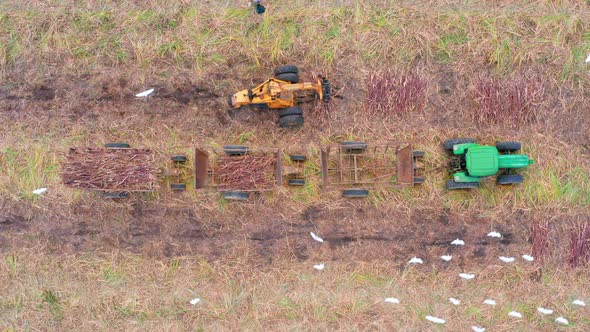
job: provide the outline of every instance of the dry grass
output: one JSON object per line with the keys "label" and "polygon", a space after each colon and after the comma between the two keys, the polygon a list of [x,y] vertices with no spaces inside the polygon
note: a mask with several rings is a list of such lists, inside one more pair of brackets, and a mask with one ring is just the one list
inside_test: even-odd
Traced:
{"label": "dry grass", "polygon": [[153,152],[147,149],[117,149],[91,148],[70,148],[65,162],[62,166],[61,173],[63,184],[68,187],[79,189],[121,191],[152,191],[157,189],[159,169],[156,164]]}
{"label": "dry grass", "polygon": [[586,264],[590,264],[590,223],[588,222],[582,224],[574,226],[571,232],[570,241],[570,252],[568,262],[571,266],[576,267],[580,265]]}
{"label": "dry grass", "polygon": [[[564,273],[545,269],[539,279],[531,279],[534,268],[495,267],[472,270],[478,277],[469,282],[459,280],[456,269],[427,274],[409,268],[400,273],[390,264],[355,264],[327,263],[325,272],[312,270],[311,264],[278,263],[268,268],[254,268],[239,258],[227,260],[224,265],[190,257],[162,260],[147,259],[139,256],[118,254],[90,257],[59,255],[50,260],[41,259],[30,251],[19,251],[5,255],[0,267],[1,294],[0,327],[8,329],[27,326],[32,329],[89,330],[118,329],[135,330],[188,329],[194,328],[226,330],[245,329],[320,329],[339,330],[362,329],[368,326],[382,330],[418,329],[429,330],[437,328],[424,319],[425,314],[446,318],[445,329],[468,330],[474,324],[497,330],[552,330],[558,328],[552,318],[543,318],[535,312],[538,306],[549,307],[572,322],[571,331],[583,331],[590,327],[586,309],[569,305],[574,298],[589,299],[588,288],[581,286],[589,275]],[[524,319],[509,319],[507,313],[513,310],[522,312]],[[397,297],[402,301],[399,305],[383,303],[385,297]],[[493,307],[482,305],[483,299],[494,298],[499,305]],[[450,296],[460,299],[463,303],[456,308],[447,301]],[[188,302],[197,296],[202,301],[194,306]]]}
{"label": "dry grass", "polygon": [[[96,1],[80,6],[78,1],[64,0],[52,3],[8,0],[0,3],[0,93],[0,253],[0,327],[8,329],[71,330],[164,330],[169,329],[272,330],[435,329],[422,318],[429,313],[447,319],[449,330],[468,330],[472,324],[499,330],[556,330],[553,319],[536,315],[536,306],[551,307],[575,324],[568,330],[590,330],[587,312],[568,305],[575,296],[588,301],[588,267],[582,263],[575,269],[566,268],[571,249],[583,261],[584,237],[561,225],[563,220],[590,206],[586,125],[588,68],[583,61],[588,52],[589,11],[584,2],[470,2],[461,4],[437,1],[416,4],[369,1],[273,2],[266,16],[254,15],[245,5],[232,2]],[[312,178],[301,191],[285,189],[242,205],[220,203],[216,194],[190,192],[185,195],[135,196],[127,202],[106,202],[59,184],[58,168],[61,152],[72,146],[97,146],[105,142],[123,140],[167,154],[197,144],[239,143],[254,146],[296,147],[310,152],[309,160],[317,160],[317,145],[358,138],[373,143],[391,140],[411,142],[427,153],[427,180],[419,189],[373,192],[368,202],[350,201],[319,191],[317,164],[307,163],[305,173]],[[398,256],[375,263],[352,262],[358,255],[374,256],[374,248],[357,241],[342,247],[339,261],[330,245],[313,249],[303,263],[293,263],[293,254],[254,260],[252,248],[235,239],[243,235],[241,224],[277,225],[295,222],[323,229],[322,237],[351,235],[336,226],[359,227],[364,233],[408,221],[397,215],[378,224],[371,222],[393,210],[408,214],[425,205],[441,211],[467,211],[479,217],[474,222],[493,229],[500,220],[527,231],[532,220],[553,231],[551,235],[533,230],[533,254],[549,258],[529,266],[473,266],[478,277],[472,284],[457,281],[458,263],[448,270],[426,264],[421,270],[400,269]],[[283,131],[267,114],[252,114],[232,121],[218,114],[226,110],[223,96],[268,77],[270,67],[294,62],[305,72],[324,73],[333,84],[338,98],[299,131]],[[451,193],[443,191],[445,157],[439,146],[446,137],[475,137],[486,143],[509,139],[519,140],[537,163],[525,171],[525,183],[515,188],[497,188],[491,180],[476,191]],[[365,79],[372,73],[399,67],[402,74],[415,67],[421,76],[391,79],[395,86],[409,88],[397,94],[384,92],[392,110],[425,109],[419,117],[406,116],[403,120],[366,116]],[[468,82],[484,73],[494,77],[490,115],[480,120],[467,105],[474,100]],[[536,108],[539,89],[516,74],[529,67],[540,68],[548,85],[539,114]],[[444,71],[454,73],[448,100],[437,103],[436,78]],[[433,232],[432,225],[445,223],[444,215],[434,212],[418,215],[424,226],[417,234]],[[494,113],[525,118],[512,130]],[[328,210],[346,209],[340,218],[314,213],[320,203]],[[132,97],[149,86],[157,87],[155,95],[144,101]],[[183,253],[169,260],[144,256],[155,251]],[[207,247],[199,225],[218,238]],[[46,195],[30,200],[32,189],[50,187]],[[506,314],[513,309],[524,313],[523,320],[508,320]],[[383,297],[400,297],[400,306],[383,305]],[[495,297],[499,305],[491,309],[480,304],[487,297]],[[465,306],[450,307],[448,297],[461,298]],[[25,212],[5,208],[4,202],[17,202]],[[310,266],[325,261],[328,268],[320,274]],[[111,237],[105,236],[102,223],[115,228]],[[292,253],[291,235],[280,249]],[[57,226],[46,232],[36,227],[50,222]],[[193,307],[187,302],[197,296],[204,301]],[[77,255],[60,255],[62,245]],[[94,218],[77,218],[79,209]],[[89,240],[102,244],[98,247],[84,247]],[[428,82],[428,91],[421,95],[423,80]],[[213,258],[220,250],[227,254],[221,259]],[[106,255],[102,245],[117,251]],[[531,248],[523,244],[521,253],[529,253]],[[361,217],[355,217],[356,211],[368,211]],[[273,246],[257,250],[272,253]],[[494,91],[511,88],[506,95]],[[57,223],[63,216],[70,224]],[[194,91],[207,91],[197,98]],[[176,215],[176,228],[170,225]]]}
{"label": "dry grass", "polygon": [[374,72],[370,73],[366,83],[367,87],[367,99],[365,108],[369,116],[384,118],[389,118],[393,116],[398,116],[410,113],[420,113],[424,110],[426,103],[427,82],[415,70],[405,73],[399,73],[389,70]]}
{"label": "dry grass", "polygon": [[276,180],[276,158],[273,154],[257,153],[240,156],[221,156],[216,163],[214,173],[216,176],[216,181],[220,190],[264,190],[272,188]]}
{"label": "dry grass", "polygon": [[546,89],[543,77],[537,74],[529,74],[527,75],[520,75],[507,79],[501,80],[489,77],[480,77],[477,81],[473,98],[477,107],[472,110],[472,117],[475,122],[479,124],[487,124],[492,123],[501,124],[507,127],[514,128],[520,125],[530,123],[539,119],[544,112],[543,104],[546,94]]}

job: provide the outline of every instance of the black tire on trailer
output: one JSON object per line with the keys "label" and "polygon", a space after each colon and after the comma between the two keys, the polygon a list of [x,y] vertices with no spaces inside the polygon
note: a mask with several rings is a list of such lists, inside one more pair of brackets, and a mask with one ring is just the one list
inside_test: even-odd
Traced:
{"label": "black tire on trailer", "polygon": [[497,142],[496,145],[497,150],[504,153],[509,152],[509,153],[519,151],[521,148],[521,144],[520,142],[512,141],[508,141],[504,142]]}
{"label": "black tire on trailer", "polygon": [[186,184],[184,183],[171,183],[170,185],[170,189],[173,191],[185,191],[186,189]]}
{"label": "black tire on trailer", "polygon": [[345,141],[341,143],[341,149],[343,153],[358,154],[363,153],[368,147],[367,143],[359,141]]}
{"label": "black tire on trailer", "polygon": [[298,67],[294,65],[285,65],[280,67],[279,67],[274,70],[274,74],[275,76],[286,73],[291,73],[298,74],[299,72]]}
{"label": "black tire on trailer", "polygon": [[365,189],[346,189],[348,190],[343,190],[343,197],[346,198],[364,198],[368,197],[369,191]]}
{"label": "black tire on trailer", "polygon": [[307,157],[305,155],[291,154],[293,155],[289,155],[290,160],[296,162],[303,162],[307,160]]}
{"label": "black tire on trailer", "polygon": [[103,198],[108,199],[124,199],[129,197],[129,193],[127,192],[104,192],[103,194]]}
{"label": "black tire on trailer", "polygon": [[243,201],[248,200],[249,196],[249,192],[237,191],[229,191],[223,193],[223,198],[227,200],[239,201]]}
{"label": "black tire on trailer", "polygon": [[289,179],[288,184],[288,185],[293,186],[304,186],[305,184],[305,180],[303,179]]}
{"label": "black tire on trailer", "polygon": [[106,148],[130,148],[130,144],[122,142],[113,142],[111,143],[107,143],[103,146]]}
{"label": "black tire on trailer", "polygon": [[229,156],[242,156],[248,153],[248,151],[249,151],[247,146],[239,145],[227,145],[223,147],[223,149],[224,153]]}
{"label": "black tire on trailer", "polygon": [[292,115],[303,115],[303,111],[301,107],[302,106],[296,106],[280,109],[279,110],[279,116],[282,117]]}
{"label": "black tire on trailer", "polygon": [[173,162],[178,163],[185,163],[187,160],[187,156],[183,155],[172,155],[170,158]]}
{"label": "black tire on trailer", "polygon": [[282,128],[297,128],[302,126],[304,122],[304,119],[302,115],[290,115],[286,116],[280,117],[279,122],[279,126]]}
{"label": "black tire on trailer", "polygon": [[502,185],[509,185],[522,183],[524,180],[523,176],[520,174],[510,174],[508,175],[502,175],[498,176],[496,180],[497,184]]}
{"label": "black tire on trailer", "polygon": [[421,184],[425,182],[425,178],[423,177],[414,177],[414,184]]}
{"label": "black tire on trailer", "polygon": [[453,180],[447,180],[445,187],[446,189],[450,190],[463,189],[467,189],[478,188],[479,186],[479,182],[456,182]]}
{"label": "black tire on trailer", "polygon": [[456,138],[452,139],[449,139],[443,142],[443,148],[447,151],[453,151],[454,144],[455,145],[460,144],[471,143],[475,143],[476,141],[475,139],[469,138]]}
{"label": "black tire on trailer", "polygon": [[418,158],[424,157],[425,153],[424,151],[416,150],[412,151],[412,153],[413,157]]}
{"label": "black tire on trailer", "polygon": [[299,82],[299,78],[298,74],[294,73],[281,73],[283,74],[276,75],[275,78],[276,79],[283,81],[285,81],[291,83],[297,83]]}

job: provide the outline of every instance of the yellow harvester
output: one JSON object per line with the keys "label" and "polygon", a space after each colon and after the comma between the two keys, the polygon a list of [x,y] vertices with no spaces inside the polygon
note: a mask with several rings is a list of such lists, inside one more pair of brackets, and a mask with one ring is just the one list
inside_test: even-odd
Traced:
{"label": "yellow harvester", "polygon": [[239,108],[243,106],[252,106],[263,107],[273,109],[279,109],[279,123],[280,127],[289,128],[298,127],[304,124],[302,108],[298,105],[305,96],[305,92],[314,91],[321,101],[328,102],[330,99],[330,83],[324,78],[318,79],[316,83],[310,82],[299,82],[298,68],[293,65],[286,65],[276,69],[274,73],[274,77],[267,80],[253,89],[246,89],[233,94],[228,101],[231,108]]}

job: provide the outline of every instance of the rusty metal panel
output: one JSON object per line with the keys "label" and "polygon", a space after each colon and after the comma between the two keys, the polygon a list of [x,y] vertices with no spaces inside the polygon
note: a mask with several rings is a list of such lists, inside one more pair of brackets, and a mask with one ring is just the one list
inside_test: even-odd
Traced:
{"label": "rusty metal panel", "polygon": [[325,149],[321,149],[321,162],[322,182],[322,190],[326,190],[329,184],[328,181],[328,156],[330,148]]}
{"label": "rusty metal panel", "polygon": [[194,179],[195,183],[194,185],[195,189],[200,189],[205,188],[207,184],[208,174],[208,157],[209,157],[207,152],[195,147],[194,166]]}
{"label": "rusty metal panel", "polygon": [[413,185],[414,176],[414,164],[412,152],[412,147],[413,146],[409,145],[401,149],[397,150],[396,154],[397,158],[397,183],[407,185]]}
{"label": "rusty metal panel", "polygon": [[282,159],[283,153],[282,155],[282,150],[280,150],[276,152],[275,155],[277,159],[276,172],[276,181],[278,186],[282,186],[283,182],[283,176]]}

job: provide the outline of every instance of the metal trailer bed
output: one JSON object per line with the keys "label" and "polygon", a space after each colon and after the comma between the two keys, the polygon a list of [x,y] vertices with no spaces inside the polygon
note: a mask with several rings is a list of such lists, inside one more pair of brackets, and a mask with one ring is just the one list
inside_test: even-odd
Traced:
{"label": "metal trailer bed", "polygon": [[[222,191],[225,199],[232,200],[247,200],[252,192],[266,192],[274,190],[277,187],[283,186],[285,177],[291,177],[288,181],[288,185],[303,185],[304,181],[302,178],[302,166],[306,156],[300,155],[291,155],[290,158],[295,163],[294,167],[288,166],[284,166],[283,161],[284,155],[282,149],[277,149],[259,148],[255,149],[244,146],[224,146],[224,149],[216,148],[207,148],[195,147],[194,152],[194,188],[198,190],[208,188],[216,189]],[[245,155],[272,155],[275,161],[274,170],[272,174],[272,185],[268,185],[264,187],[250,188],[232,188],[231,184],[224,188],[223,184],[220,183],[219,174],[216,174],[216,165],[222,156],[235,157],[247,156]]]}
{"label": "metal trailer bed", "polygon": [[[136,166],[151,170],[149,174],[144,174],[145,179],[145,183],[141,189],[132,187],[116,186],[110,186],[103,183],[94,187],[83,187],[65,184],[67,186],[78,189],[98,192],[102,192],[104,198],[115,199],[128,197],[130,193],[145,193],[154,192],[161,188],[159,181],[169,181],[171,191],[182,191],[186,190],[186,185],[183,181],[187,179],[186,166],[187,157],[183,155],[171,155],[165,166],[157,166],[161,160],[157,160],[156,155],[153,150],[141,148],[132,148],[128,143],[116,143],[106,143],[104,147],[92,148],[87,148],[89,152],[95,151],[100,152],[107,152],[111,155],[110,162],[114,171],[117,167],[113,165],[126,163],[130,161],[126,155],[118,152],[136,151],[144,155],[147,159],[142,161],[142,164]],[[68,156],[72,154],[78,148],[69,148]],[[84,163],[78,165],[84,168]],[[88,162],[92,162],[91,158]]]}
{"label": "metal trailer bed", "polygon": [[322,190],[343,190],[344,197],[367,197],[369,188],[391,188],[410,187],[425,181],[418,164],[425,152],[413,150],[410,144],[401,144],[389,143],[381,145],[369,145],[363,142],[343,142],[342,144],[323,147],[321,151]]}

